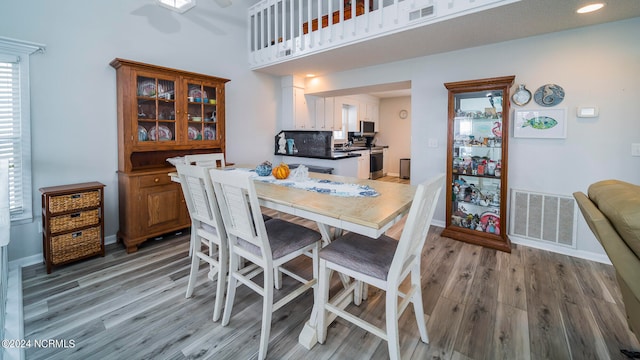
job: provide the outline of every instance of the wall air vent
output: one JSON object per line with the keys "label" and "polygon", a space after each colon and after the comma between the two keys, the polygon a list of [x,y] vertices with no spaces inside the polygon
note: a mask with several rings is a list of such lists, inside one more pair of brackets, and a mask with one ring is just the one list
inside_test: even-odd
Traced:
{"label": "wall air vent", "polygon": [[412,21],[427,17],[431,17],[435,15],[435,12],[434,5],[431,5],[426,7],[409,12],[409,21]]}
{"label": "wall air vent", "polygon": [[547,242],[574,248],[576,247],[577,207],[574,199],[570,196],[537,193],[529,191],[512,189],[511,196],[510,235],[537,241]]}

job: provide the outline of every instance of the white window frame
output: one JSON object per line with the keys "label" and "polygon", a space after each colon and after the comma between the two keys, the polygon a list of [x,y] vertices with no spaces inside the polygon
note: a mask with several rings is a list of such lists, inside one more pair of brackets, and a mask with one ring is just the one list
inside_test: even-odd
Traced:
{"label": "white window frame", "polygon": [[12,223],[24,223],[32,221],[33,217],[31,155],[31,141],[30,92],[29,80],[30,68],[30,55],[37,52],[44,52],[45,48],[44,45],[3,37],[0,37],[0,62],[17,62],[19,65],[19,82],[20,90],[19,94],[20,108],[20,133],[22,174],[21,178],[22,198],[22,206],[18,209],[12,209],[11,214],[11,219]]}

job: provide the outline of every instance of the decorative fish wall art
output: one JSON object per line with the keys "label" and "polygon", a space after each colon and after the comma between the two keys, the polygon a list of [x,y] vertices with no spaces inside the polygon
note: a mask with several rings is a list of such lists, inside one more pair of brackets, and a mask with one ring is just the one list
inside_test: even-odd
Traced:
{"label": "decorative fish wall art", "polygon": [[567,125],[566,116],[566,109],[562,108],[556,108],[554,109],[543,109],[521,110],[515,111],[513,134],[515,138],[535,138],[558,139],[566,138]]}
{"label": "decorative fish wall art", "polygon": [[554,127],[559,123],[555,119],[545,116],[538,116],[527,119],[521,124],[521,128],[530,127],[534,129],[544,130],[549,129]]}

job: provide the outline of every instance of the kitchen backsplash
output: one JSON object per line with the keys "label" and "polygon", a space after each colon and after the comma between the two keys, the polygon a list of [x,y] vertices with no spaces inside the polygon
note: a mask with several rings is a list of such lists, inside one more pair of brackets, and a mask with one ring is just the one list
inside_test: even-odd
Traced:
{"label": "kitchen backsplash", "polygon": [[330,153],[332,145],[332,131],[300,131],[292,130],[290,131],[282,131],[277,135],[275,137],[275,148],[274,152],[277,156],[280,146],[279,142],[283,133],[285,139],[284,146],[285,154],[290,154],[286,141],[292,138],[295,148],[297,151],[296,155],[301,156],[307,155],[314,156]]}

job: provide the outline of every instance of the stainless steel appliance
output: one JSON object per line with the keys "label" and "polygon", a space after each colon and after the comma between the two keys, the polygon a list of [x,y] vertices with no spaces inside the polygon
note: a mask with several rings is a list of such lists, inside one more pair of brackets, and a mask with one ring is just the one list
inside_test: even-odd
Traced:
{"label": "stainless steel appliance", "polygon": [[373,137],[375,134],[375,123],[370,121],[360,121],[360,132],[356,133],[360,136],[369,136]]}
{"label": "stainless steel appliance", "polygon": [[375,146],[370,148],[370,179],[377,179],[383,176],[383,147],[377,147]]}
{"label": "stainless steel appliance", "polygon": [[370,149],[370,179],[378,179],[384,175],[383,163],[384,157],[383,151],[384,147],[382,146],[373,146],[372,143],[374,143],[373,136],[366,136],[360,137],[358,133],[355,133],[353,137],[350,137],[353,145],[351,149]]}
{"label": "stainless steel appliance", "polygon": [[400,160],[400,178],[403,179],[409,179],[410,177],[410,158],[403,158],[401,159]]}

